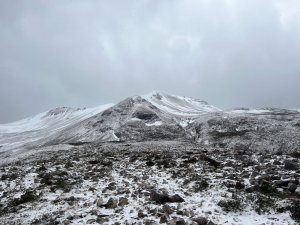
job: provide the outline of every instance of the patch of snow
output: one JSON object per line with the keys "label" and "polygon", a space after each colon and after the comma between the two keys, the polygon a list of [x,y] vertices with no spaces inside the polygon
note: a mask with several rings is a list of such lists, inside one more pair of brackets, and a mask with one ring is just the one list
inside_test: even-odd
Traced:
{"label": "patch of snow", "polygon": [[186,121],[181,121],[179,124],[183,127],[187,127],[188,126],[188,122]]}
{"label": "patch of snow", "polygon": [[120,140],[115,134],[113,130],[112,132],[112,136],[115,140],[116,141],[120,141]]}
{"label": "patch of snow", "polygon": [[146,123],[146,126],[161,126],[163,124],[162,121],[157,121],[153,123]]}
{"label": "patch of snow", "polygon": [[133,117],[134,118],[129,119],[132,121],[141,121],[141,119]]}
{"label": "patch of snow", "polygon": [[187,120],[182,120],[179,122],[180,126],[182,126],[184,128],[188,126],[188,125],[193,123],[195,121],[191,119],[185,119]]}
{"label": "patch of snow", "polygon": [[247,110],[235,110],[229,111],[232,113],[241,114],[245,113],[254,114],[261,114],[268,113],[272,112],[270,110],[256,109],[251,109]]}
{"label": "patch of snow", "polygon": [[34,179],[39,175],[36,173],[31,173],[27,174],[24,178],[24,185],[25,189],[34,188],[38,185],[36,183],[35,185]]}

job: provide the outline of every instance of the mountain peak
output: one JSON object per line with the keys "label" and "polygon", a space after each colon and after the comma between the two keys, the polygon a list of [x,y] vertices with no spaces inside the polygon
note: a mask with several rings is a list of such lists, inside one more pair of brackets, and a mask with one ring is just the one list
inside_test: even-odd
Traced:
{"label": "mountain peak", "polygon": [[183,96],[179,96],[172,94],[170,94],[164,91],[153,91],[149,93],[141,96],[141,97],[145,99],[158,108],[162,110],[175,115],[186,116],[196,116],[208,113],[217,112],[221,111],[221,110],[211,105],[210,105],[205,101],[197,99],[195,99]]}

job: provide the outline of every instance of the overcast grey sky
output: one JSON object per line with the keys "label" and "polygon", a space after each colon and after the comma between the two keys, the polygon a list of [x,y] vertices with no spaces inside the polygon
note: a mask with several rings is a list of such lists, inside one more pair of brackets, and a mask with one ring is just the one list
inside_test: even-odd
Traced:
{"label": "overcast grey sky", "polygon": [[58,106],[87,107],[113,102],[117,102],[131,95],[142,94],[155,90],[164,90],[170,93],[203,99],[220,108],[228,108],[240,106],[260,107],[265,106],[300,108],[300,0],[253,0],[249,1],[233,0],[78,0],[13,0],[0,0],[0,123],[14,121]]}

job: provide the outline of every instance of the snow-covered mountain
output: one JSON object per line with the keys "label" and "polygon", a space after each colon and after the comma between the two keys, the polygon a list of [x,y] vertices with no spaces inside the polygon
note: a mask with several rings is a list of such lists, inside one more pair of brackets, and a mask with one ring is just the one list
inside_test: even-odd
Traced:
{"label": "snow-covered mountain", "polygon": [[[77,109],[66,107],[62,107],[47,111],[31,117],[18,121],[6,124],[0,124],[0,133],[18,133],[22,132],[46,129],[57,129],[65,127],[91,117],[113,106],[115,104],[107,104],[92,108]],[[171,115],[178,116],[195,117],[204,114],[208,113],[222,111],[215,107],[208,104],[207,102],[191,98],[173,95],[164,92],[160,92],[156,91],[145,95],[132,97],[131,99],[142,98],[150,103],[156,107],[163,112],[173,114]]]}
{"label": "snow-covered mountain", "polygon": [[110,104],[88,109],[57,108],[17,122],[0,125],[0,224],[148,224],[152,225],[165,224],[202,224],[206,225],[235,224],[257,225],[255,224],[299,225],[300,189],[299,185],[300,179],[300,112],[296,110],[269,108],[256,109],[240,108],[224,111],[210,105],[204,101],[156,91],[145,95],[129,97],[116,104]]}
{"label": "snow-covered mountain", "polygon": [[[203,145],[224,146],[232,148],[240,148],[254,150],[262,150],[266,149],[274,151],[285,148],[293,152],[300,144],[300,113],[296,110],[275,109],[271,108],[259,109],[252,109],[240,108],[228,111],[223,111],[203,101],[186,97],[173,95],[163,92],[156,91],[145,95],[130,97],[116,104],[109,104],[89,109],[83,109],[59,108],[42,113],[36,116],[12,123],[0,125],[0,152],[10,154],[14,151],[26,151],[41,146],[50,146],[60,144],[75,144],[88,142],[127,141],[176,140],[189,140]],[[265,136],[264,140],[260,136]]]}
{"label": "snow-covered mountain", "polygon": [[27,145],[32,147],[46,143],[52,143],[102,140],[103,141],[118,141],[119,139],[115,134],[119,128],[129,124],[137,123],[144,121],[145,126],[159,126],[165,123],[170,123],[175,124],[175,117],[179,121],[182,116],[186,122],[189,118],[198,116],[207,113],[218,111],[220,110],[203,101],[172,95],[162,92],[153,92],[147,95],[131,97],[115,105],[110,104],[88,109],[76,109],[64,107],[55,109],[12,123],[0,125],[0,151],[5,151],[22,147]]}

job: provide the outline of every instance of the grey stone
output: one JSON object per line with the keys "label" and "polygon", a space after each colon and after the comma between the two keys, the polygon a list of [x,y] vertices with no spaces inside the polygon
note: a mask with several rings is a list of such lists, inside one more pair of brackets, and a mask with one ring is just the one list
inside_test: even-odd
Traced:
{"label": "grey stone", "polygon": [[297,185],[295,183],[291,182],[288,184],[288,190],[291,192],[295,192],[297,188]]}
{"label": "grey stone", "polygon": [[117,205],[122,206],[129,204],[128,203],[128,198],[124,197],[120,197],[119,200],[119,204]]}
{"label": "grey stone", "polygon": [[207,225],[208,221],[207,218],[203,217],[199,217],[191,219],[195,222],[197,222],[198,225]]}
{"label": "grey stone", "polygon": [[174,208],[173,210],[168,204],[165,204],[165,206],[164,204],[162,208],[163,212],[164,212],[169,215],[173,213],[174,212]]}
{"label": "grey stone", "polygon": [[113,209],[118,207],[118,200],[113,198],[110,198],[106,204],[105,207],[109,209]]}

